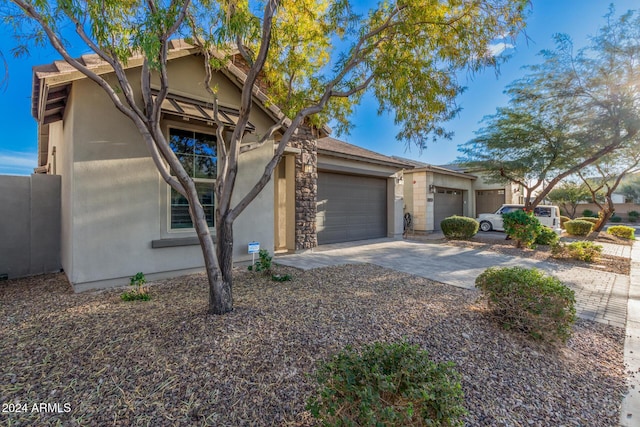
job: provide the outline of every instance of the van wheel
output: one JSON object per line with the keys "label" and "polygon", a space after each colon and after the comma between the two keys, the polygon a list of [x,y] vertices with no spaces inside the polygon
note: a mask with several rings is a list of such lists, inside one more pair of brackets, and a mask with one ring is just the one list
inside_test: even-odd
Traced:
{"label": "van wheel", "polygon": [[486,221],[482,221],[479,227],[481,231],[486,232],[492,231],[492,225],[490,222]]}

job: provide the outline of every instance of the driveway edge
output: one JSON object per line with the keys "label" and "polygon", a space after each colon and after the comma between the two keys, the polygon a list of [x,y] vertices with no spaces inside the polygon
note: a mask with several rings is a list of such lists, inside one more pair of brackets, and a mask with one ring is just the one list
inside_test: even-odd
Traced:
{"label": "driveway edge", "polygon": [[624,397],[621,406],[620,425],[624,427],[631,427],[640,425],[640,241],[635,241],[631,253],[630,283],[627,310],[627,316],[624,349],[624,362],[625,368],[628,374],[627,384],[629,388],[627,393]]}

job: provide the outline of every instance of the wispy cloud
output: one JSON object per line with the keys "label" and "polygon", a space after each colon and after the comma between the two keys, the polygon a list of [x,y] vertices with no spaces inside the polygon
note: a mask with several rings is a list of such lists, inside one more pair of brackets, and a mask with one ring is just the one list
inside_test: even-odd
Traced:
{"label": "wispy cloud", "polygon": [[508,49],[512,49],[515,47],[514,45],[509,43],[500,42],[493,44],[489,45],[488,50],[488,55],[491,56],[498,56]]}
{"label": "wispy cloud", "polygon": [[33,152],[0,151],[0,174],[25,175],[30,175],[37,164],[37,154]]}

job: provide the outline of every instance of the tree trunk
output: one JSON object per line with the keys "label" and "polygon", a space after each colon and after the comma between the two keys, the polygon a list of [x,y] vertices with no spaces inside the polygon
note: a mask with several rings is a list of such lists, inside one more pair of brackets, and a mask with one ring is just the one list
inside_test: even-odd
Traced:
{"label": "tree trunk", "polygon": [[218,263],[219,269],[216,273],[215,278],[209,278],[210,291],[209,304],[209,313],[214,314],[224,314],[233,310],[232,286],[233,248],[233,224],[226,221],[226,217],[222,217],[216,225],[216,256]]}
{"label": "tree trunk", "polygon": [[592,231],[594,233],[602,231],[604,227],[609,220],[613,215],[615,211],[614,205],[610,195],[606,195],[606,203],[603,205],[598,205],[600,208],[599,217],[599,221],[593,226]]}

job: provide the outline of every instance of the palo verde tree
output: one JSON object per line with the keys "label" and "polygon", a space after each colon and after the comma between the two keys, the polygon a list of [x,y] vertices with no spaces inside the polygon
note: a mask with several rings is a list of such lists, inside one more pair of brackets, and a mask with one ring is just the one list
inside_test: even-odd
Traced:
{"label": "palo verde tree", "polygon": [[[401,130],[398,138],[421,145],[430,137],[443,136],[445,132],[439,123],[452,117],[456,111],[454,99],[461,89],[456,77],[459,70],[477,71],[483,67],[496,65],[497,59],[488,53],[491,42],[507,34],[513,36],[522,29],[527,0],[418,0],[384,1],[365,10],[356,10],[350,1],[280,0],[249,2],[245,0],[157,1],[116,0],[87,2],[78,0],[51,1],[9,0],[11,21],[21,32],[30,29],[48,42],[70,64],[102,88],[117,108],[136,125],[163,179],[188,200],[192,220],[202,248],[210,289],[209,312],[220,314],[232,311],[232,254],[234,221],[266,185],[291,138],[302,124],[319,126],[334,118],[341,128],[348,128],[350,112],[365,91],[371,90],[379,101],[380,111],[392,111]],[[239,119],[233,128],[219,120],[215,82],[207,81],[215,118],[218,148],[215,193],[215,246],[193,181],[171,149],[161,129],[161,104],[169,92],[170,78],[167,69],[169,40],[178,36],[201,48],[207,72],[226,67],[231,55],[239,55],[248,67],[239,103]],[[285,115],[252,146],[240,146],[249,120],[254,92],[259,83],[267,88],[270,99]],[[239,157],[246,151],[272,141],[276,131],[280,134],[273,158],[265,165],[263,175],[245,195],[235,195]],[[113,81],[97,74],[72,57],[63,30],[72,27],[84,44],[112,68]],[[135,98],[133,84],[125,74],[128,58],[140,54],[143,59],[140,74],[141,99]],[[152,78],[160,85],[157,96],[150,96]]]}
{"label": "palo verde tree", "polygon": [[579,202],[591,200],[591,194],[587,187],[583,183],[579,183],[569,180],[564,180],[563,182],[556,186],[548,193],[547,198],[550,202],[563,208],[564,210],[570,218],[575,218]]}
{"label": "palo verde tree", "polygon": [[528,67],[528,74],[510,85],[507,91],[511,98],[508,106],[497,110],[496,114],[484,119],[485,127],[478,131],[476,137],[461,147],[462,157],[458,160],[470,167],[485,170],[494,181],[507,180],[521,185],[525,190],[525,203],[529,209],[538,205],[559,182],[615,151],[634,144],[640,127],[640,16],[631,10],[615,20],[613,8],[606,17],[606,23],[592,40],[592,44],[575,54],[569,36],[556,35],[556,50],[542,52],[543,60],[541,64]]}
{"label": "palo verde tree", "polygon": [[590,199],[599,209],[598,221],[593,227],[592,232],[600,232],[615,212],[615,206],[613,202],[612,195],[618,188],[623,179],[629,175],[640,171],[640,144],[631,144],[628,148],[618,150],[611,154],[603,157],[597,162],[578,172],[579,175],[590,194]]}

